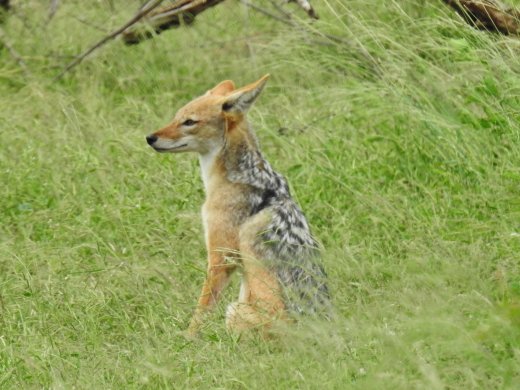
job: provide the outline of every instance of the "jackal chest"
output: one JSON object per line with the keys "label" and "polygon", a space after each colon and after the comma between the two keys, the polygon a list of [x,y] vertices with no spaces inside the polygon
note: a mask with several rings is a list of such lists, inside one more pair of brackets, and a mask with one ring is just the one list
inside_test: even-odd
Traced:
{"label": "jackal chest", "polygon": [[236,241],[238,238],[238,233],[241,226],[249,214],[250,208],[248,199],[249,195],[242,189],[234,185],[220,186],[219,191],[213,191],[207,194],[206,200],[202,207],[202,218],[206,239],[208,246],[211,242],[224,241]]}
{"label": "jackal chest", "polygon": [[247,216],[250,210],[249,201],[249,194],[230,188],[222,188],[218,191],[208,194],[205,202],[202,207],[202,216],[205,223],[212,224],[217,223],[223,225],[240,225]]}

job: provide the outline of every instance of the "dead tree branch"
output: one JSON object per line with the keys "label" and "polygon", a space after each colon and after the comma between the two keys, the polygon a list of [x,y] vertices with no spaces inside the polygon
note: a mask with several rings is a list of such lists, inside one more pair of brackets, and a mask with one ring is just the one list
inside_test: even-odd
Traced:
{"label": "dead tree branch", "polygon": [[154,34],[159,34],[163,31],[172,28],[178,27],[182,25],[188,25],[194,22],[196,15],[220,3],[225,0],[180,0],[171,5],[161,7],[148,14],[146,18],[143,18],[142,24],[134,26],[125,30],[122,34],[123,41],[127,44],[136,44],[146,39],[152,38]]}
{"label": "dead tree branch", "polygon": [[[136,15],[122,26],[104,37],[70,62],[53,80],[57,80],[63,77],[66,73],[79,64],[89,55],[97,49],[121,34],[126,44],[135,44],[142,40],[153,36],[152,30],[158,33],[164,30],[184,24],[188,24],[192,23],[196,15],[224,1],[225,0],[177,0],[174,4],[157,9],[164,0],[148,0],[139,10]],[[287,0],[290,1],[296,1],[299,6],[306,10],[310,16],[317,18],[315,13],[308,0]],[[142,20],[145,20],[148,26],[133,26]],[[59,4],[55,0],[53,4]]]}
{"label": "dead tree branch", "polygon": [[493,0],[443,0],[446,4],[450,6],[468,23],[476,28],[490,31],[499,32],[506,35],[513,34],[520,34],[520,11],[506,7]]}
{"label": "dead tree branch", "polygon": [[156,0],[149,3],[148,7],[142,8],[138,13],[122,26],[114,31],[103,38],[80,55],[78,56],[61,71],[55,78],[55,80],[62,78],[65,73],[66,73],[83,61],[83,60],[94,51],[116,37],[128,28],[136,23],[153,10],[161,4],[163,0]]}
{"label": "dead tree branch", "polygon": [[[156,34],[160,34],[163,31],[172,28],[178,27],[184,24],[188,25],[193,23],[197,15],[210,8],[223,2],[225,0],[180,0],[171,5],[161,7],[153,11],[145,18],[143,18],[142,23],[126,30],[121,36],[126,44],[136,44],[146,39],[151,38]],[[289,2],[295,2],[300,7],[305,10],[310,17],[317,19],[318,17],[316,13],[310,4],[309,0],[286,0]],[[183,11],[180,12],[181,7]]]}

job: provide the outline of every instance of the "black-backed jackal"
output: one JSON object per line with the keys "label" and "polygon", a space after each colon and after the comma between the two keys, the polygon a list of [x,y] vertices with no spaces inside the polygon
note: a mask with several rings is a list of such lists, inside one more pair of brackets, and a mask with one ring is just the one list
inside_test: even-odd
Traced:
{"label": "black-backed jackal", "polygon": [[318,249],[303,213],[291,197],[285,178],[274,170],[261,154],[256,138],[246,119],[246,113],[261,92],[267,80],[268,74],[259,80],[237,90],[231,80],[224,81],[180,109],[169,125],[146,137],[148,144],[160,152],[198,152],[206,196],[202,211],[208,257],[207,276],[188,332],[195,334],[203,322],[204,314],[215,304],[236,267],[242,268],[242,280],[238,301],[229,305],[226,315],[227,328],[240,331],[253,327],[267,332],[274,320],[290,318],[290,313],[304,313],[320,311],[329,301],[324,271],[319,262]]}

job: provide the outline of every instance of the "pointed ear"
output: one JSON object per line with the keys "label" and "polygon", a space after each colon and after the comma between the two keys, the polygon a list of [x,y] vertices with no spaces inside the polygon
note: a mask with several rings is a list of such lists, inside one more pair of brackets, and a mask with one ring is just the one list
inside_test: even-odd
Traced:
{"label": "pointed ear", "polygon": [[223,96],[235,90],[235,86],[233,81],[229,80],[225,80],[216,85],[216,86],[208,91],[207,90],[207,94],[215,95],[219,95]]}
{"label": "pointed ear", "polygon": [[267,74],[257,81],[234,91],[226,97],[224,101],[222,107],[222,111],[230,113],[245,113],[252,105],[256,99],[262,91],[270,75]]}

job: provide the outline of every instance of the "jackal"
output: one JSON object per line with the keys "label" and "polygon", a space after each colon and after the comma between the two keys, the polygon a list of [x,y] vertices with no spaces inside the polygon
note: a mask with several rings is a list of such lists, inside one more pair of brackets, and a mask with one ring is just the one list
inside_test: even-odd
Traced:
{"label": "jackal", "polygon": [[232,330],[240,331],[252,328],[267,332],[275,320],[290,320],[292,314],[316,313],[330,303],[325,273],[319,262],[318,244],[312,236],[307,222],[301,210],[291,197],[286,178],[273,170],[260,151],[256,137],[246,119],[246,113],[261,92],[269,76],[268,74],[252,84],[237,89],[231,80],[224,81],[180,109],[170,124],[146,137],[147,143],[159,152],[198,152],[206,196],[202,211],[208,257],[207,274],[197,306],[189,327],[189,333],[195,334],[203,323],[204,315],[215,304],[233,272],[238,268],[243,271],[238,302],[228,305],[225,324]]}

